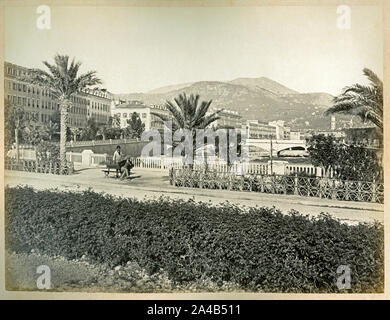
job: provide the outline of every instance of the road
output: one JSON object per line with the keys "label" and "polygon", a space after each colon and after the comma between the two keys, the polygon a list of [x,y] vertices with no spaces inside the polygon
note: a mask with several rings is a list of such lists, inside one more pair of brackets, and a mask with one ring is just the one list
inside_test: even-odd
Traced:
{"label": "road", "polygon": [[120,180],[113,177],[105,178],[101,168],[78,168],[75,175],[65,176],[5,170],[5,184],[10,186],[27,185],[40,190],[56,188],[60,190],[67,190],[80,191],[90,188],[95,191],[125,197],[133,197],[139,199],[149,199],[163,196],[175,199],[192,199],[196,201],[209,202],[216,205],[228,200],[229,202],[240,206],[251,207],[260,206],[275,207],[286,213],[292,209],[311,216],[317,216],[321,213],[325,212],[340,220],[349,224],[355,224],[359,222],[369,222],[378,221],[383,223],[384,217],[384,209],[383,204],[324,199],[291,195],[279,195],[240,191],[214,190],[190,188],[180,188],[169,185],[168,174],[157,170],[136,168],[131,180]]}

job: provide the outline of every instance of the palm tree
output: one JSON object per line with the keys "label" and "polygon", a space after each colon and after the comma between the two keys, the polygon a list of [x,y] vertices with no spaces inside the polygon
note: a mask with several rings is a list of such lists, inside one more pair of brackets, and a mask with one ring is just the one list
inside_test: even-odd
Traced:
{"label": "palm tree", "polygon": [[75,142],[77,141],[77,137],[81,135],[83,131],[79,128],[75,127],[71,128],[70,129],[71,135],[73,139],[74,143]]}
{"label": "palm tree", "polygon": [[16,156],[16,160],[19,161],[19,136],[21,131],[27,126],[28,122],[27,114],[23,108],[12,103],[7,99],[5,103],[5,119],[6,137],[6,141],[9,143],[11,140],[13,135],[15,140]]}
{"label": "palm tree", "polygon": [[353,85],[345,88],[342,94],[341,94],[333,99],[334,105],[326,111],[326,115],[338,113],[347,114],[351,114],[359,116],[363,122],[369,121],[379,128],[383,130],[383,83],[375,73],[369,69],[365,68],[363,72],[370,82],[369,86],[358,84]]}
{"label": "palm tree", "polygon": [[174,102],[168,101],[166,102],[165,106],[168,110],[171,116],[165,116],[159,113],[151,113],[165,122],[171,120],[172,122],[172,130],[175,131],[179,129],[186,129],[192,131],[193,143],[193,153],[195,153],[197,148],[195,135],[196,129],[204,129],[220,118],[218,114],[223,111],[222,109],[208,114],[212,100],[199,102],[200,96],[191,94],[188,98],[185,93],[181,93],[178,97],[174,98]]}
{"label": "palm tree", "polygon": [[31,84],[36,84],[51,90],[53,94],[58,100],[60,107],[61,120],[60,123],[60,153],[61,171],[64,172],[66,165],[66,156],[65,152],[66,140],[66,135],[68,124],[68,115],[69,109],[72,105],[71,97],[88,87],[102,83],[100,79],[96,77],[96,71],[90,71],[78,76],[81,62],[75,62],[75,59],[70,60],[68,55],[64,55],[56,54],[54,58],[54,64],[51,64],[45,61],[42,63],[47,67],[48,71],[46,71],[39,69],[32,69],[27,79]]}

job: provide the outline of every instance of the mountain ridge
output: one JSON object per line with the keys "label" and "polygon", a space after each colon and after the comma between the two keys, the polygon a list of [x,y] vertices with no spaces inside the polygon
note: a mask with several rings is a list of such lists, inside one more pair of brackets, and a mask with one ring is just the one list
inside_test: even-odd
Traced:
{"label": "mountain ridge", "polygon": [[325,92],[317,92],[301,93],[287,87],[271,79],[264,77],[258,78],[238,78],[228,81],[200,81],[166,86],[154,89],[144,93],[137,93],[119,94],[113,95],[117,98],[125,100],[140,100],[147,104],[162,104],[173,99],[181,93],[192,94],[199,94],[202,100],[212,100],[212,107],[229,109],[240,112],[244,120],[259,120],[263,121],[284,120],[286,124],[298,129],[306,128],[325,129],[329,129],[330,121],[330,117],[323,114],[332,104],[333,96]]}

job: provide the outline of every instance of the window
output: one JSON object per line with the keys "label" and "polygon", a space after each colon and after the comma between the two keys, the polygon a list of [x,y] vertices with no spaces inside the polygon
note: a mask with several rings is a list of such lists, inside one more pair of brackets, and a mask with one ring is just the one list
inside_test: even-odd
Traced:
{"label": "window", "polygon": [[18,86],[18,91],[22,91],[22,84],[19,83]]}
{"label": "window", "polygon": [[123,117],[126,118],[127,118],[127,113],[123,113]]}
{"label": "window", "polygon": [[146,113],[142,113],[142,117],[144,120],[147,116],[147,114]]}

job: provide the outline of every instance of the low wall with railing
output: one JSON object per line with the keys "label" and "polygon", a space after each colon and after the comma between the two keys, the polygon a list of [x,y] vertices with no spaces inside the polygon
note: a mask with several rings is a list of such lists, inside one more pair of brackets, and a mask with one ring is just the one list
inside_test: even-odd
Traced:
{"label": "low wall with railing", "polygon": [[185,187],[211,189],[232,190],[246,191],[279,194],[287,194],[347,201],[357,201],[383,203],[384,199],[384,187],[383,183],[379,183],[363,181],[348,181],[317,177],[309,177],[281,175],[241,174],[235,174],[224,172],[214,172],[183,169],[175,169],[171,168],[169,176],[171,185],[179,187]]}
{"label": "low wall with railing", "polygon": [[[250,174],[272,174],[286,175],[303,174],[309,176],[324,176],[324,169],[308,164],[289,164],[285,161],[275,161],[271,164],[270,162],[266,163],[252,162],[233,163],[229,165],[225,162],[217,160],[207,161],[194,161],[193,166],[193,170],[205,170],[221,172],[230,172]],[[130,157],[133,163],[135,168],[140,168],[160,170],[168,170],[171,168],[179,169],[186,166],[181,158],[163,157]],[[67,161],[80,165],[93,167],[102,166],[112,162],[112,156],[106,153],[103,154],[95,153],[91,150],[85,150],[82,152],[66,152]]]}
{"label": "low wall with railing", "polygon": [[53,174],[57,174],[57,175],[61,174],[68,175],[74,173],[74,168],[72,163],[68,163],[67,167],[64,172],[61,172],[60,165],[59,161],[48,161],[26,160],[21,160],[17,161],[14,159],[5,159],[5,170],[11,170],[22,171],[40,173]]}
{"label": "low wall with railing", "polygon": [[139,157],[144,147],[148,142],[131,139],[112,140],[108,139],[106,140],[100,140],[72,142],[68,142],[66,145],[66,150],[69,152],[73,152],[80,153],[86,150],[91,150],[97,154],[103,154],[105,153],[112,156],[114,154],[115,150],[118,145],[121,147],[122,154],[127,155],[134,157]]}

